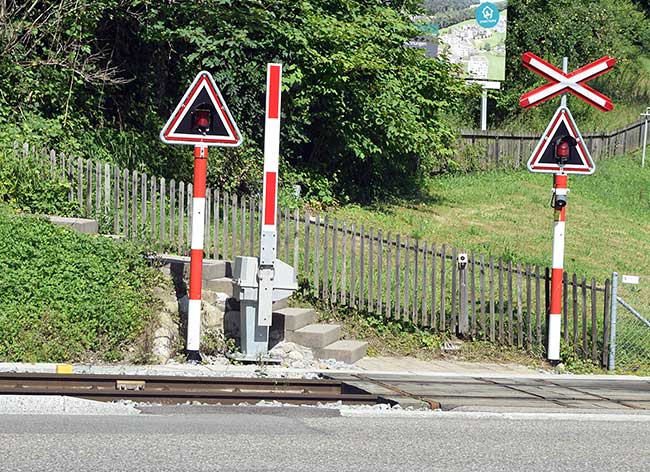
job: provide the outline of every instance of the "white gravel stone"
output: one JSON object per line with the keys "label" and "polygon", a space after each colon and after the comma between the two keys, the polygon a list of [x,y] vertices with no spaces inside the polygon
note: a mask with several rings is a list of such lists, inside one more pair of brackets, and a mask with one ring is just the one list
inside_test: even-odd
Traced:
{"label": "white gravel stone", "polygon": [[121,402],[102,402],[84,399],[53,395],[38,396],[18,395],[0,395],[0,414],[29,414],[37,415],[41,414],[50,415],[131,415],[141,413],[131,403]]}
{"label": "white gravel stone", "polygon": [[288,358],[295,361],[304,359],[304,357],[303,353],[297,350],[296,350],[289,352],[288,357]]}

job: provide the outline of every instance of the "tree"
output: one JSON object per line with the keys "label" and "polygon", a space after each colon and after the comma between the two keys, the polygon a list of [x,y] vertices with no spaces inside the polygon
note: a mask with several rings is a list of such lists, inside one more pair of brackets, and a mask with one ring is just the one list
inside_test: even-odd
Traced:
{"label": "tree", "polygon": [[[157,132],[198,70],[211,70],[244,134],[246,144],[240,149],[211,152],[219,166],[211,175],[212,183],[248,191],[257,180],[263,137],[265,63],[276,60],[285,64],[282,140],[282,157],[298,171],[292,175],[298,180],[317,173],[352,197],[366,198],[376,193],[416,188],[420,179],[446,163],[452,154],[454,132],[443,116],[462,106],[464,96],[472,91],[455,77],[452,65],[425,58],[423,53],[404,45],[419,33],[410,20],[417,2],[373,0],[212,0],[208,2],[158,2],[142,0],[79,0],[69,5],[60,2],[42,2],[52,14],[39,24],[40,38],[0,60],[0,81],[9,91],[2,106],[6,112],[18,104],[29,103],[34,113],[56,121],[74,113],[74,119],[63,119],[62,128],[81,125],[87,135],[99,136],[104,149],[127,154],[122,148],[134,149],[135,158],[129,157],[129,163],[175,177],[187,177],[190,159],[179,151],[157,143]],[[73,42],[68,53],[81,68],[72,69],[50,59],[62,34]],[[22,21],[14,15],[7,23],[27,34]],[[86,79],[108,70],[111,74],[100,81]]]}
{"label": "tree", "polygon": [[630,80],[621,84],[623,74],[638,79],[640,75],[638,57],[650,44],[650,29],[643,13],[631,0],[560,0],[549,2],[542,0],[510,0],[508,14],[506,84],[505,93],[501,94],[498,103],[499,116],[503,118],[512,115],[513,111],[518,109],[518,96],[545,81],[537,75],[532,73],[522,67],[520,61],[522,52],[530,51],[557,65],[561,64],[563,56],[568,56],[571,68],[587,63],[605,55],[615,56],[618,61],[615,72],[604,76],[596,82],[601,91],[615,97],[626,97],[638,90],[638,80]]}

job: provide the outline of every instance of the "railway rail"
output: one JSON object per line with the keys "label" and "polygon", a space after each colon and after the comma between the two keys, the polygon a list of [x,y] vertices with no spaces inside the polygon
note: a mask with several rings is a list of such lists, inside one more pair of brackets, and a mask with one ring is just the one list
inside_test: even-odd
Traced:
{"label": "railway rail", "polygon": [[177,376],[97,375],[33,373],[0,373],[0,395],[59,395],[104,401],[130,400],[136,402],[145,402],[169,404],[192,402],[228,404],[249,403],[264,400],[295,404],[313,404],[335,402],[346,404],[374,404],[383,402],[379,396],[372,394],[341,380],[268,378],[193,377]]}

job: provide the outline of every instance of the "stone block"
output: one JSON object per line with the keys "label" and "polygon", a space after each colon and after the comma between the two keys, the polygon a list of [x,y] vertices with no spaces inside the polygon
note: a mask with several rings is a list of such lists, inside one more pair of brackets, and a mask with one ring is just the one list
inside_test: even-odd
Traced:
{"label": "stone block", "polygon": [[294,331],[313,323],[316,321],[316,313],[314,309],[310,308],[282,308],[284,309],[274,310],[274,315],[277,315],[283,319],[284,329],[286,331]]}
{"label": "stone block", "polygon": [[318,324],[311,324],[294,331],[286,331],[286,341],[294,342],[303,346],[313,348],[322,348],[337,341],[340,336],[340,325]]}
{"label": "stone block", "polygon": [[232,297],[234,292],[234,283],[232,279],[225,277],[220,278],[212,279],[204,281],[203,286],[205,289],[221,293],[225,293],[228,297]]}
{"label": "stone block", "polygon": [[324,359],[328,359],[332,358],[348,364],[352,364],[365,356],[367,349],[367,343],[365,342],[352,340],[340,340],[314,351],[314,355],[318,358]]}
{"label": "stone block", "polygon": [[88,234],[98,234],[98,224],[97,220],[88,219],[80,218],[72,218],[56,216],[48,216],[50,222],[54,224],[63,226],[67,226],[73,229],[78,232]]}

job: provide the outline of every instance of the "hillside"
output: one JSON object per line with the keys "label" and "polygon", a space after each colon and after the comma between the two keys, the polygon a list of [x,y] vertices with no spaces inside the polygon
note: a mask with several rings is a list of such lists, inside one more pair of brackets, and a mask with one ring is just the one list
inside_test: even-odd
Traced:
{"label": "hillside", "polygon": [[117,361],[129,356],[131,360],[143,352],[138,352],[138,341],[156,306],[151,290],[156,279],[134,245],[105,238],[80,234],[66,228],[56,226],[36,217],[15,213],[7,206],[0,206],[0,358],[4,361],[31,362],[44,362]]}
{"label": "hillside", "polygon": [[[552,177],[519,170],[442,176],[430,181],[425,196],[415,201],[396,201],[368,206],[351,205],[340,208],[336,213],[337,218],[414,238],[419,238],[509,260],[548,266],[551,260],[553,211],[550,207]],[[615,271],[646,274],[650,263],[650,168],[640,169],[640,154],[597,163],[596,173],[591,176],[570,176],[569,181],[570,192],[568,201],[565,270],[602,280]]]}

